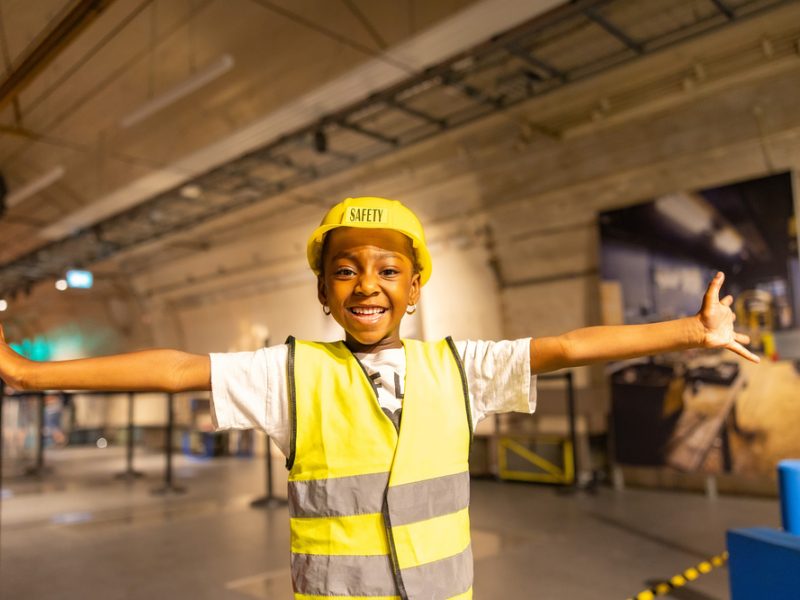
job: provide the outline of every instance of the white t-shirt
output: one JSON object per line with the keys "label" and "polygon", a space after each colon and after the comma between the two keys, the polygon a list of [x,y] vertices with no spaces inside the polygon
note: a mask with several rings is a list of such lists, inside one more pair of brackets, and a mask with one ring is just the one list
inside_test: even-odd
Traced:
{"label": "white t-shirt", "polygon": [[[289,450],[291,424],[289,420],[288,407],[287,366],[288,346],[280,345],[251,352],[211,353],[212,415],[216,429],[237,429],[258,428],[267,432],[285,456]],[[530,338],[509,341],[455,341],[457,351],[461,357],[468,384],[473,424],[477,425],[482,419],[491,414],[514,411],[532,413],[536,404],[535,378],[530,372]],[[381,407],[397,424],[401,407],[406,366],[404,349],[387,349],[373,354],[355,353],[376,386]]]}

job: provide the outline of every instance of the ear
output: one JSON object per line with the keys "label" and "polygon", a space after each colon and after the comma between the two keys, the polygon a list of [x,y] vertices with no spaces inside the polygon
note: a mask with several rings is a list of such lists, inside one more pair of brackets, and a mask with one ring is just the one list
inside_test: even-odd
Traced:
{"label": "ear", "polygon": [[413,305],[417,304],[420,298],[421,293],[420,274],[419,272],[415,272],[412,277],[410,290],[409,291],[409,297],[408,304]]}
{"label": "ear", "polygon": [[317,285],[318,299],[320,303],[324,306],[328,304],[327,297],[327,291],[324,279],[322,276],[317,276]]}

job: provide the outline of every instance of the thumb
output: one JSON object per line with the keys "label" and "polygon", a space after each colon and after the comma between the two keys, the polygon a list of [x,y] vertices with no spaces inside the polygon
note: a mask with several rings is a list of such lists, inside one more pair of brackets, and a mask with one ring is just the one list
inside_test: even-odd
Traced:
{"label": "thumb", "polygon": [[0,324],[0,343],[6,343],[3,329],[2,324]]}
{"label": "thumb", "polygon": [[709,284],[703,299],[702,306],[702,310],[710,310],[720,302],[719,297],[720,290],[724,281],[724,275],[722,272],[718,272]]}

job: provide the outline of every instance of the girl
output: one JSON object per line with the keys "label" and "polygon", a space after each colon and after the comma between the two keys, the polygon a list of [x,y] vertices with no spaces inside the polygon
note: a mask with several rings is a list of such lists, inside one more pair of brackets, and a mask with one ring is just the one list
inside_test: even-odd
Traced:
{"label": "girl", "polygon": [[332,208],[307,242],[309,264],[317,276],[317,294],[323,310],[344,328],[345,340],[333,344],[290,339],[283,345],[248,353],[196,355],[173,350],[157,349],[105,357],[36,364],[16,354],[0,336],[0,377],[17,389],[157,390],[171,392],[211,389],[217,428],[258,426],[270,434],[287,458],[291,536],[291,566],[295,598],[447,599],[472,597],[472,562],[468,515],[469,493],[468,459],[473,426],[488,414],[511,411],[532,412],[535,404],[534,374],[590,363],[698,347],[725,348],[757,363],[759,359],[744,347],[750,339],[733,331],[732,296],[718,299],[724,276],[719,272],[709,285],[697,315],[656,324],[583,328],[559,336],[496,342],[402,340],[399,333],[403,316],[413,313],[433,267],[418,217],[399,202],[371,197],[347,199]]}

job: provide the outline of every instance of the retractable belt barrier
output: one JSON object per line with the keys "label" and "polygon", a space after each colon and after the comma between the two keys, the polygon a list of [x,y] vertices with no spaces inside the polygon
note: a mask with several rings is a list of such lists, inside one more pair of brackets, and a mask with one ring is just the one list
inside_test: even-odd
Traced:
{"label": "retractable belt barrier", "polygon": [[[48,392],[36,391],[16,391],[12,397],[17,399],[32,398],[38,402],[37,419],[36,452],[35,465],[26,469],[25,475],[41,477],[49,471],[45,464],[44,448],[45,444],[44,399]],[[117,392],[82,391],[78,392],[59,392],[64,398],[76,395],[87,396],[105,396],[110,394],[127,393],[128,397],[128,409],[126,467],[124,472],[117,474],[118,478],[131,480],[143,476],[140,472],[134,470],[133,466],[134,448],[134,434],[133,405],[136,392]],[[172,470],[172,440],[174,428],[174,395],[170,393],[165,393],[167,401],[167,415],[165,431],[165,456],[164,485],[152,492],[156,494],[181,493],[187,491],[182,487],[177,486],[173,483]],[[0,379],[0,410],[2,410],[2,402],[5,398],[5,385]],[[0,428],[0,463],[3,457],[2,449],[2,428]],[[2,465],[0,464],[0,483],[2,478]],[[0,424],[2,424],[2,413],[0,413]]]}
{"label": "retractable belt barrier", "polygon": [[651,600],[656,597],[668,594],[673,590],[684,586],[697,579],[702,575],[710,572],[714,569],[724,566],[728,560],[728,552],[725,551],[720,554],[716,555],[689,568],[675,575],[668,580],[663,581],[627,599],[628,600]]}

